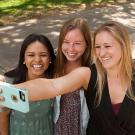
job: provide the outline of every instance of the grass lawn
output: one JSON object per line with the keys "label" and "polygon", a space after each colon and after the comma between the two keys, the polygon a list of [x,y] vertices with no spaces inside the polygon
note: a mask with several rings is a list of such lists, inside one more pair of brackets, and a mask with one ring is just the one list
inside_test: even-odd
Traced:
{"label": "grass lawn", "polygon": [[[28,12],[32,12],[38,10],[46,10],[57,7],[61,7],[72,4],[72,5],[75,4],[73,5],[80,4],[89,4],[93,2],[100,2],[102,1],[101,0],[5,0],[0,0],[0,17],[4,15],[13,15],[18,16],[27,11]],[[102,0],[107,2],[111,0]]]}
{"label": "grass lawn", "polygon": [[4,18],[8,18],[8,20],[20,20],[21,18],[25,19],[27,18],[38,17],[46,15],[49,12],[47,11],[51,11],[52,14],[54,14],[53,11],[55,10],[60,11],[64,10],[68,10],[68,11],[76,8],[76,9],[80,8],[78,7],[83,4],[90,5],[94,3],[99,4],[103,2],[104,3],[113,2],[116,0],[0,0],[0,21],[4,19]]}

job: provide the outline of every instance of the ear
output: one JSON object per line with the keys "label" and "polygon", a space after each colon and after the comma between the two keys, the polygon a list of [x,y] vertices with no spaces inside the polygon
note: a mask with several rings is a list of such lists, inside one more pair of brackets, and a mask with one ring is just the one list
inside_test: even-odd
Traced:
{"label": "ear", "polygon": [[51,61],[51,56],[49,59],[49,64],[53,63]]}

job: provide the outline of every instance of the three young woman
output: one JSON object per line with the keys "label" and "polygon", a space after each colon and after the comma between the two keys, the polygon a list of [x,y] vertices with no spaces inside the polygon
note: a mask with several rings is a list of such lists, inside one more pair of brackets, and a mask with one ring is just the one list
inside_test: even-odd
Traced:
{"label": "three young woman", "polygon": [[[134,135],[135,131],[135,94],[134,96],[135,88],[135,83],[133,77],[133,73],[134,69],[132,61],[131,50],[131,44],[130,40],[129,35],[125,27],[121,24],[113,21],[109,21],[100,26],[95,32],[94,34],[92,50],[93,58],[93,64],[80,66],[72,70],[65,75],[61,77],[54,79],[44,79],[42,78],[29,81],[16,85],[16,87],[21,88],[26,88],[29,92],[29,100],[36,100],[45,99],[53,97],[78,90],[82,87],[85,91],[85,94],[90,115],[91,116],[88,123],[87,130],[87,135],[91,134],[94,135],[126,135],[124,134],[130,135]],[[69,58],[73,56],[77,56],[78,53],[70,53],[69,54],[67,50],[66,54]],[[70,42],[69,46],[74,45],[73,42]],[[87,51],[87,46],[85,46],[85,47]]]}
{"label": "three young woman", "polygon": [[[93,48],[94,60],[95,64],[94,64],[89,67],[80,67],[74,70],[68,74],[59,78],[47,80],[48,79],[38,79],[17,85],[16,87],[25,88],[29,91],[29,95],[30,100],[35,100],[47,98],[66,93],[71,92],[78,89],[82,87],[85,91],[86,98],[89,111],[91,118],[90,116],[89,122],[87,128],[87,135],[91,134],[94,135],[104,135],[106,134],[111,135],[115,134],[116,135],[125,134],[134,135],[135,131],[135,97],[134,93],[135,89],[134,87],[135,83],[133,79],[133,66],[131,54],[131,44],[130,40],[129,35],[125,27],[121,24],[117,22],[109,21],[99,27],[95,32],[93,42],[94,40]],[[33,92],[36,85],[41,86],[48,91],[42,91],[41,87],[37,87],[38,91]]]}

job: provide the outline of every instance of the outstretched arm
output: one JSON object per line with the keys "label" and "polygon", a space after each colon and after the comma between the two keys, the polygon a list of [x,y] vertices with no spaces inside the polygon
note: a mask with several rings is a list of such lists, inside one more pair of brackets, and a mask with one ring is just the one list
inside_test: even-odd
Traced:
{"label": "outstretched arm", "polygon": [[[0,135],[8,135],[8,134],[9,126],[8,128],[9,124],[9,109],[6,109],[6,107],[3,112],[0,112]],[[0,109],[1,110],[2,110],[4,109]]]}
{"label": "outstretched arm", "polygon": [[[9,133],[8,134],[9,128],[9,117],[10,109],[6,108],[2,106],[0,106],[0,135],[8,135]],[[2,75],[0,75],[0,81],[5,81],[5,77]],[[0,98],[1,102],[3,99],[4,98]]]}
{"label": "outstretched arm", "polygon": [[64,76],[54,79],[47,79],[41,78],[29,81],[20,84],[14,85],[19,88],[26,89],[29,91],[29,99],[32,101],[44,99],[47,99],[52,98],[58,95],[60,95],[71,92],[78,89],[82,87],[86,90],[90,79],[91,72],[89,68],[85,67],[79,67],[70,73]]}

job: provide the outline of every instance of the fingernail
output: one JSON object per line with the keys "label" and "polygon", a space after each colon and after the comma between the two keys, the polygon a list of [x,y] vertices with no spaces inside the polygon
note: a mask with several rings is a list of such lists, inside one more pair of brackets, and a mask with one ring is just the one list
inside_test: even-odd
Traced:
{"label": "fingernail", "polygon": [[0,94],[4,92],[3,91],[1,87],[0,90]]}
{"label": "fingernail", "polygon": [[0,101],[5,101],[5,98],[4,97],[0,97]]}

